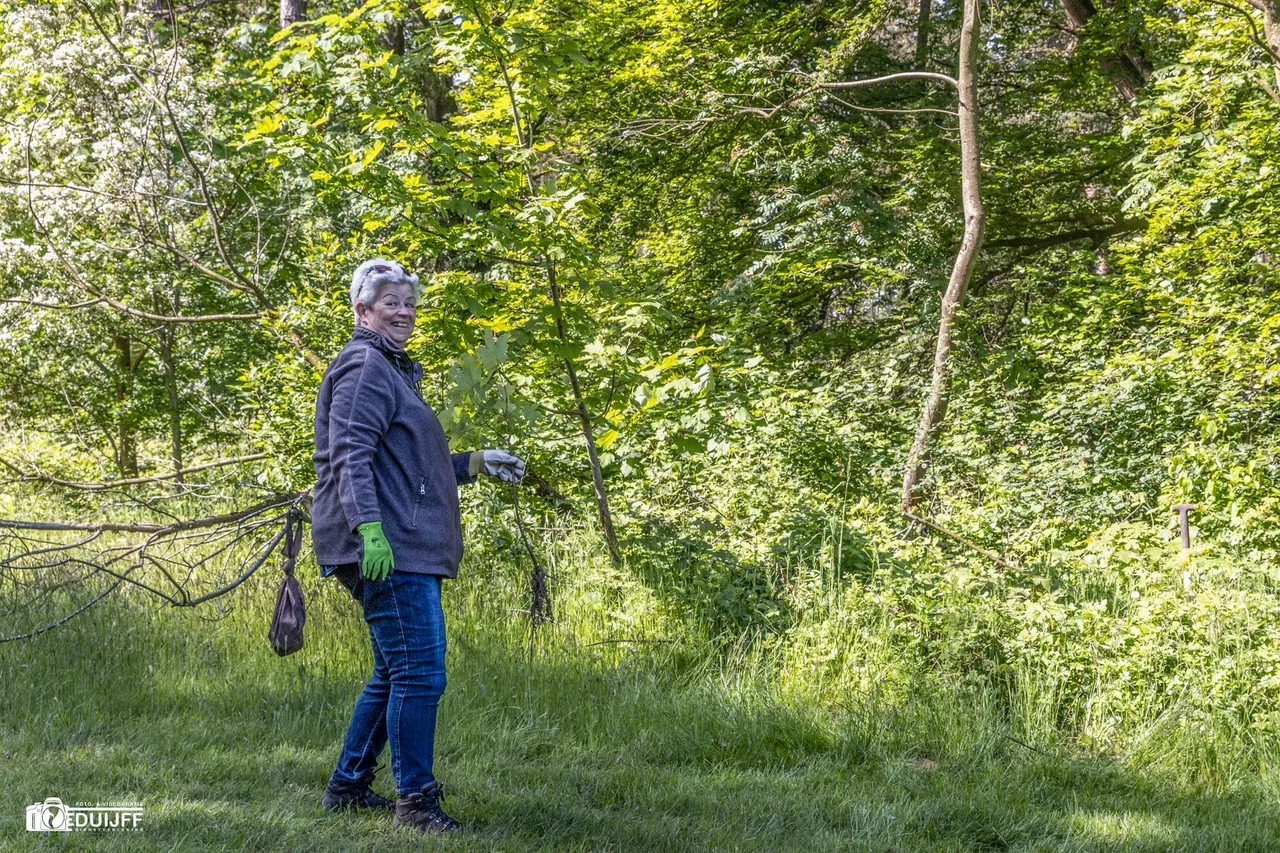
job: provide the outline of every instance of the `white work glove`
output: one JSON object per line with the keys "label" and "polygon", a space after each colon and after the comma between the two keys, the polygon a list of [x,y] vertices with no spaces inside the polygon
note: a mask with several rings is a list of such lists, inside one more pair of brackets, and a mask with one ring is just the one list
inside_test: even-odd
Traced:
{"label": "white work glove", "polygon": [[500,480],[506,483],[518,483],[523,477],[525,473],[526,463],[515,455],[499,449],[488,449],[473,452],[469,461],[469,473],[474,477],[481,473]]}

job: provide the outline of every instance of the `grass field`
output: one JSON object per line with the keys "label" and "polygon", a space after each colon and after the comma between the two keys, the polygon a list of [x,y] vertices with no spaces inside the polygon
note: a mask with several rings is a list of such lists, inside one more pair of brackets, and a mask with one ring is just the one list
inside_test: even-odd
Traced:
{"label": "grass field", "polygon": [[[31,641],[0,646],[0,834],[2,850],[478,850],[1257,851],[1280,850],[1280,801],[1274,767],[1201,782],[1123,756],[1099,757],[1063,747],[1019,743],[998,698],[978,690],[923,692],[907,701],[879,702],[873,693],[807,698],[748,644],[713,652],[664,611],[651,589],[583,549],[554,555],[557,624],[545,626],[531,649],[517,566],[480,551],[468,558],[463,579],[446,585],[450,680],[441,708],[436,770],[448,791],[447,808],[472,829],[452,839],[429,839],[391,828],[389,816],[332,816],[317,805],[371,657],[357,607],[333,581],[315,586],[315,565],[304,565],[303,578],[310,593],[306,648],[290,658],[276,658],[264,637],[278,574],[269,567],[237,593],[230,614],[167,610],[136,598],[111,598],[68,625]],[[23,808],[51,796],[75,802],[135,801],[144,805],[143,828],[134,832],[27,833]],[[374,787],[391,793],[390,772],[384,769]]]}

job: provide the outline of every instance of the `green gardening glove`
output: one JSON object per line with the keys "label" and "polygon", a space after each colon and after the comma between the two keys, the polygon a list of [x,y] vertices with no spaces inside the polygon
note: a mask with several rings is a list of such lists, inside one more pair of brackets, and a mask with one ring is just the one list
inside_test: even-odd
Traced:
{"label": "green gardening glove", "polygon": [[361,571],[363,578],[377,582],[384,580],[394,570],[394,557],[390,546],[383,533],[381,522],[367,522],[357,526],[356,530],[363,537],[364,551]]}

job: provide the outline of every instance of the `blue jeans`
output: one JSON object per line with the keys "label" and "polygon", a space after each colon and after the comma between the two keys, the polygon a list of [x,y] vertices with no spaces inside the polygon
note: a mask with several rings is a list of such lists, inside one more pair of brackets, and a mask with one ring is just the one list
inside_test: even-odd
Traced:
{"label": "blue jeans", "polygon": [[345,782],[372,780],[377,758],[389,740],[392,752],[391,765],[398,797],[417,792],[433,781],[433,760],[437,705],[446,685],[445,665],[446,643],[440,577],[394,570],[383,582],[365,581],[355,563],[336,567],[322,567],[322,574],[334,574],[361,604],[369,630],[374,659],[373,673],[357,700],[333,778]]}

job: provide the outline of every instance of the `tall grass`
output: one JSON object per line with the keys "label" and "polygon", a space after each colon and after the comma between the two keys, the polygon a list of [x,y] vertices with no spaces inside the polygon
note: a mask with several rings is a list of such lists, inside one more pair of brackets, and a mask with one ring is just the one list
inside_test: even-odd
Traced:
{"label": "tall grass", "polygon": [[[994,578],[963,559],[942,563],[927,554],[876,553],[837,573],[829,562],[792,565],[786,581],[771,581],[787,612],[744,624],[695,618],[684,587],[639,555],[615,568],[582,525],[552,516],[534,529],[534,544],[552,576],[553,621],[532,629],[527,612],[528,558],[510,537],[484,535],[487,519],[475,516],[461,578],[446,585],[450,679],[441,713],[436,771],[451,793],[446,805],[474,829],[462,838],[427,841],[393,830],[385,816],[330,816],[317,808],[354,700],[372,664],[365,627],[352,600],[305,561],[300,572],[308,591],[307,643],[299,655],[277,659],[265,638],[279,572],[269,566],[229,597],[227,611],[164,609],[134,590],[111,597],[66,626],[27,642],[0,646],[0,847],[6,849],[281,849],[710,850],[1280,850],[1280,802],[1274,737],[1237,714],[1209,714],[1190,688],[1175,696],[1160,683],[1117,685],[1106,680],[1125,651],[1104,648],[1137,612],[1094,616],[1090,632],[1074,624],[1096,592],[1059,584],[1057,598],[1017,593],[1019,578]],[[50,795],[68,802],[141,801],[146,811],[140,832],[49,837],[24,832],[23,808]],[[1183,625],[1184,633],[1210,643],[1188,661],[1249,652],[1227,629],[1232,606],[1200,603],[1169,614],[1185,621],[1216,614],[1214,625]],[[1038,622],[1027,608],[1056,602],[1064,609],[1044,638],[1021,636]],[[1187,670],[1183,685],[1210,685],[1215,674]],[[392,788],[385,770],[377,787]]]}
{"label": "tall grass", "polygon": [[[445,588],[451,677],[440,720],[437,772],[451,791],[447,806],[475,829],[462,838],[426,841],[391,830],[386,816],[329,816],[316,807],[355,698],[372,664],[364,624],[344,590],[302,565],[308,592],[307,647],[293,657],[275,658],[265,638],[278,573],[269,566],[230,597],[227,613],[158,607],[135,590],[107,599],[62,629],[0,648],[0,803],[0,844],[6,849],[66,848],[75,843],[98,849],[420,849],[424,844],[463,849],[1263,850],[1280,848],[1280,812],[1271,739],[1215,727],[1197,734],[1175,707],[1152,699],[1142,730],[1109,758],[1086,748],[1101,711],[1069,705],[1074,687],[1026,656],[989,667],[973,662],[1008,625],[965,584],[906,573],[890,560],[833,584],[830,566],[796,567],[790,578],[798,604],[781,620],[712,633],[663,580],[662,566],[611,566],[596,541],[564,520],[535,534],[535,545],[552,575],[553,621],[533,630],[526,614],[529,563],[516,542],[472,533],[463,574]],[[137,799],[147,810],[139,833],[47,837],[23,831],[23,807],[52,795],[71,803]],[[827,571],[810,597],[799,587]]]}

